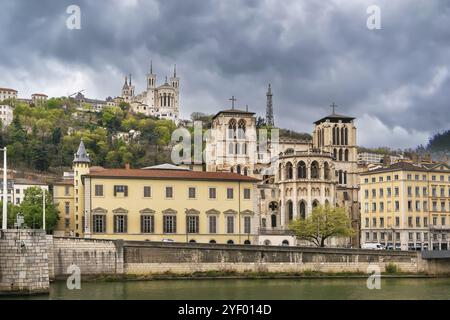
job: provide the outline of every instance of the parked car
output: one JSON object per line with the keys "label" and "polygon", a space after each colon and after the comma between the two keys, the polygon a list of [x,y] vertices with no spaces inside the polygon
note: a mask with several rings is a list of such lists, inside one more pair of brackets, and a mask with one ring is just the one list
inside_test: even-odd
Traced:
{"label": "parked car", "polygon": [[385,250],[385,248],[382,244],[378,243],[363,243],[361,247],[362,249],[377,250]]}

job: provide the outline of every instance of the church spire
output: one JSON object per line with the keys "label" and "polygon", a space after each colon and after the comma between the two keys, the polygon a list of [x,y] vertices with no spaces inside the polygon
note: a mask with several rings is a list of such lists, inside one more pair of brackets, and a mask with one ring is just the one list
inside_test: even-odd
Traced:
{"label": "church spire", "polygon": [[269,82],[268,90],[266,95],[267,97],[266,116],[266,124],[269,126],[274,126],[273,106],[273,96],[271,88],[271,84]]}
{"label": "church spire", "polygon": [[129,74],[129,86],[133,85],[132,84],[131,79],[131,74]]}
{"label": "church spire", "polygon": [[176,64],[174,64],[174,78],[176,78]]}

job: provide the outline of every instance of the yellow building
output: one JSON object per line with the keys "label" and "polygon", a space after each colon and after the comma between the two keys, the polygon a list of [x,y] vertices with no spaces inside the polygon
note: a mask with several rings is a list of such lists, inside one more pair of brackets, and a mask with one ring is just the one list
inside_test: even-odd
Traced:
{"label": "yellow building", "polygon": [[379,242],[392,248],[404,250],[412,249],[449,250],[450,218],[450,167],[445,164],[426,164],[418,165],[406,162],[399,162],[392,165],[361,173],[360,177],[361,229],[361,243],[370,243]]}
{"label": "yellow building", "polygon": [[75,223],[74,208],[74,183],[73,179],[65,179],[60,181],[53,183],[52,187],[52,191],[53,201],[55,203],[60,214],[60,218],[54,232],[55,235],[60,236],[75,236],[75,230],[78,229]]}
{"label": "yellow building", "polygon": [[72,216],[67,224],[71,227],[76,236],[111,239],[188,242],[211,243],[230,243],[240,244],[257,243],[258,219],[255,215],[255,192],[257,179],[233,173],[219,172],[198,172],[170,165],[163,165],[140,169],[105,169],[97,167],[90,167],[90,161],[83,144],[81,142],[73,164],[74,174],[73,189],[66,190],[67,185],[59,184],[54,185],[54,195],[63,216],[67,204],[73,204]]}

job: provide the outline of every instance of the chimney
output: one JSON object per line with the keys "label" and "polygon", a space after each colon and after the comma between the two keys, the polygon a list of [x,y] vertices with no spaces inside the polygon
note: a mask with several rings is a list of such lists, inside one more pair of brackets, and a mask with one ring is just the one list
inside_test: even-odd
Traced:
{"label": "chimney", "polygon": [[385,154],[383,158],[383,166],[385,167],[389,167],[391,164],[391,159],[389,155]]}
{"label": "chimney", "polygon": [[125,169],[128,170],[130,169],[130,164],[128,163],[125,164]]}

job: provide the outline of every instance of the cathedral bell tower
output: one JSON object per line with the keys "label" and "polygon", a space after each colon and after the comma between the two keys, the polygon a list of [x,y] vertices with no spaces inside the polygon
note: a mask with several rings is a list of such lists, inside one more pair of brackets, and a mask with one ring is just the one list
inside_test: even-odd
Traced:
{"label": "cathedral bell tower", "polygon": [[156,74],[153,73],[152,66],[152,60],[151,62],[150,68],[150,72],[151,73],[147,74],[147,90],[154,89],[156,88]]}
{"label": "cathedral bell tower", "polygon": [[174,99],[174,110],[176,114],[178,114],[179,108],[179,88],[180,80],[177,76],[176,71],[176,63],[174,66],[174,71],[173,75],[170,79],[170,85],[174,88],[175,92]]}

